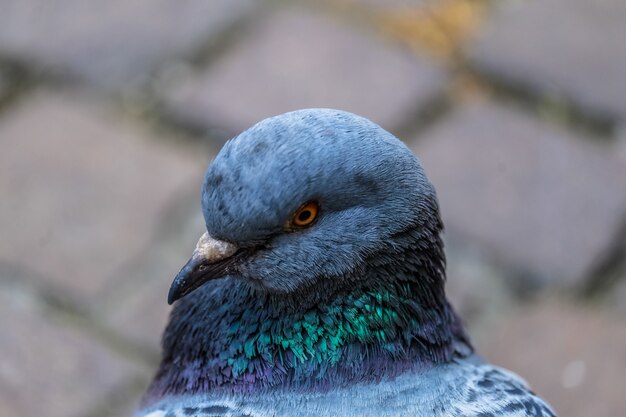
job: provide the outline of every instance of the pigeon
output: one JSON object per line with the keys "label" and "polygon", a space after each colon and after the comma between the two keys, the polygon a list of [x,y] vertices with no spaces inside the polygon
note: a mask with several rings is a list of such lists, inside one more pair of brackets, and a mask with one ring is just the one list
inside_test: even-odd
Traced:
{"label": "pigeon", "polygon": [[341,417],[422,416],[490,417],[555,416],[549,405],[533,393],[519,376],[486,362],[476,354],[460,319],[446,298],[444,287],[446,275],[441,221],[436,194],[418,159],[400,140],[368,119],[343,111],[330,109],[304,109],[265,119],[227,142],[206,171],[202,188],[202,207],[206,228],[189,260],[175,277],[168,295],[168,303],[175,303],[162,339],[162,361],[142,401],[137,417]]}

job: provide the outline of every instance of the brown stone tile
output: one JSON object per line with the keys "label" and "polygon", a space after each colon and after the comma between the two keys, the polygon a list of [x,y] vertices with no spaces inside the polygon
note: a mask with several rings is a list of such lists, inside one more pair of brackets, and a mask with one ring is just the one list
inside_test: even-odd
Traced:
{"label": "brown stone tile", "polygon": [[475,103],[464,106],[414,142],[413,149],[421,159],[438,192],[443,218],[451,239],[477,245],[499,262],[516,268],[519,273],[545,284],[579,285],[597,262],[601,261],[617,238],[626,208],[626,163],[612,154],[612,147],[602,143],[593,143],[593,139],[572,134],[509,108],[481,103]]}
{"label": "brown stone tile", "polygon": [[108,114],[78,97],[40,93],[23,101],[0,119],[0,142],[3,150],[0,154],[0,229],[4,232],[0,244],[0,259],[35,275],[73,295],[85,297],[92,296],[109,281],[129,278],[118,276],[120,269],[150,245],[164,209],[183,190],[194,189],[199,190],[203,171],[209,158],[149,137],[112,114]]}
{"label": "brown stone tile", "polygon": [[255,3],[250,0],[180,0],[173,3],[166,0],[115,0],[106,2],[78,0],[47,1],[43,0],[3,0],[0,16],[0,53],[57,73],[70,73],[99,86],[120,88],[129,83],[146,80],[155,66],[169,59],[182,56],[215,37],[250,10]]}
{"label": "brown stone tile", "polygon": [[221,129],[232,135],[266,117],[301,108],[314,107],[331,107],[351,111],[370,118],[388,129],[393,129],[408,122],[420,107],[427,103],[445,86],[446,74],[439,65],[426,57],[414,55],[393,43],[384,41],[345,22],[301,8],[283,9],[258,22],[241,42],[210,67],[182,82],[165,95],[166,106],[172,116],[180,121],[204,128]]}
{"label": "brown stone tile", "polygon": [[377,10],[384,9],[402,9],[420,7],[436,2],[438,0],[330,0],[329,2],[341,5],[359,6]]}
{"label": "brown stone tile", "polygon": [[125,337],[155,352],[159,351],[161,335],[165,327],[170,308],[167,302],[168,291],[174,277],[190,257],[197,240],[205,229],[204,221],[201,212],[199,191],[185,195],[181,198],[177,207],[163,219],[170,226],[165,230],[161,229],[146,252],[121,272],[121,276],[131,276],[135,278],[130,282],[116,282],[108,291],[106,297],[101,297],[99,301],[104,304],[100,307],[98,314],[109,326]]}
{"label": "brown stone tile", "polygon": [[499,2],[491,22],[477,39],[469,45],[469,55],[478,68],[501,79],[518,84],[540,95],[546,94],[563,96],[591,112],[626,119],[626,96],[623,92],[626,79],[626,3],[620,0],[589,1],[585,0],[543,0],[519,2]]}
{"label": "brown stone tile", "polygon": [[41,307],[38,300],[18,290],[2,287],[0,291],[0,326],[2,333],[0,341],[0,416],[38,416],[63,417],[84,415],[117,387],[140,374],[147,374],[146,370],[114,354],[97,341],[80,332]]}
{"label": "brown stone tile", "polygon": [[523,309],[510,311],[493,330],[477,343],[481,351],[489,361],[510,369],[524,377],[536,392],[550,402],[559,415],[573,417],[611,417],[621,415],[626,407],[626,399],[623,394],[623,376],[626,372],[626,324],[621,317],[605,311],[548,300],[535,305],[530,305]]}

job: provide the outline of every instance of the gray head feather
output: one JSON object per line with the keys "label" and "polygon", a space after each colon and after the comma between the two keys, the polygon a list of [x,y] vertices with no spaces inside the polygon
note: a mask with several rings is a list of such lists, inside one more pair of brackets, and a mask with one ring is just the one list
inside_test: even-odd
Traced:
{"label": "gray head feather", "polygon": [[[236,244],[240,247],[251,247],[263,242],[263,246],[242,262],[238,273],[274,291],[291,291],[322,277],[329,279],[350,273],[369,255],[383,249],[390,237],[408,228],[436,222],[438,218],[437,204],[434,189],[426,177],[418,160],[402,142],[371,121],[347,112],[328,109],[306,109],[292,112],[264,120],[227,143],[207,170],[204,181],[202,201],[207,230],[213,236]],[[311,200],[319,202],[320,213],[315,226],[304,230],[285,232],[285,225],[298,207]]]}

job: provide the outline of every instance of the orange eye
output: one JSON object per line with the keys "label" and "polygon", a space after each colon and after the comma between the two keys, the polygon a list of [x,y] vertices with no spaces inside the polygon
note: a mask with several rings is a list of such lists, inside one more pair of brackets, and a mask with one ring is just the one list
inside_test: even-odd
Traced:
{"label": "orange eye", "polygon": [[305,227],[311,225],[317,216],[319,210],[319,206],[317,202],[312,201],[305,204],[296,211],[292,219],[292,225],[299,227]]}

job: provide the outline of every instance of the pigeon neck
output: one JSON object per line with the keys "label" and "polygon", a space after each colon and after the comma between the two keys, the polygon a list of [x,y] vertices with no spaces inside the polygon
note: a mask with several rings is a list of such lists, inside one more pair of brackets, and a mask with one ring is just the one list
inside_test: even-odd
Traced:
{"label": "pigeon neck", "polygon": [[158,398],[169,393],[186,394],[218,390],[249,392],[288,386],[321,389],[392,376],[413,369],[419,369],[450,361],[456,355],[469,353],[471,349],[458,318],[446,300],[444,292],[444,261],[440,247],[416,251],[412,244],[403,252],[403,262],[379,256],[376,266],[368,266],[356,276],[342,281],[351,283],[343,288],[316,288],[317,293],[333,293],[323,301],[318,297],[303,299],[299,296],[277,296],[254,288],[235,278],[222,279],[214,288],[202,288],[184,299],[175,309],[163,341],[164,357],[159,371],[148,394],[148,398]]}

